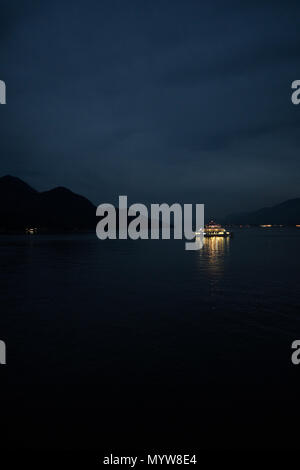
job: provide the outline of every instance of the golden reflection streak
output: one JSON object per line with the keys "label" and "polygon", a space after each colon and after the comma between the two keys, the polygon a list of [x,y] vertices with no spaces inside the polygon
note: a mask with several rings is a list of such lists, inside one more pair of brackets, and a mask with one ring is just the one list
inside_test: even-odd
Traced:
{"label": "golden reflection streak", "polygon": [[224,263],[224,256],[226,252],[228,252],[229,248],[230,238],[228,237],[221,237],[215,236],[217,237],[204,237],[203,242],[203,248],[199,252],[200,255],[207,264],[209,269],[212,273],[217,273],[221,271]]}

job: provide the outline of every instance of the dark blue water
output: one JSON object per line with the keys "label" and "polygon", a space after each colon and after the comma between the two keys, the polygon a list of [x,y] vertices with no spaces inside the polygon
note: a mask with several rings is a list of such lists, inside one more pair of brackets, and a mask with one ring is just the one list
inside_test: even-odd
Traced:
{"label": "dark blue water", "polygon": [[0,287],[1,303],[0,336],[7,344],[7,365],[2,375],[5,380],[4,390],[7,407],[15,406],[32,411],[45,408],[67,407],[86,410],[106,408],[121,409],[133,407],[171,409],[182,407],[235,408],[237,402],[248,404],[256,400],[267,403],[271,400],[278,409],[287,400],[296,398],[299,370],[291,362],[291,342],[300,338],[300,300],[299,277],[300,255],[300,229],[238,229],[232,239],[208,239],[201,251],[185,251],[183,241],[99,241],[94,234],[59,236],[0,236]]}

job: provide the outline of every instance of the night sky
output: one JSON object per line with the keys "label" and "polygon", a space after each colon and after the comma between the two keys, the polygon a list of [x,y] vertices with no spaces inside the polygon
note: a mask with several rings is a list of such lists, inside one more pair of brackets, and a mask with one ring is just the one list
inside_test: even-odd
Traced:
{"label": "night sky", "polygon": [[291,104],[291,82],[300,78],[300,1],[166,1],[114,1],[2,1],[0,5],[0,78],[7,84],[7,106],[0,106],[0,175],[9,174],[20,177],[39,190],[45,190],[57,185],[65,186],[90,198],[95,203],[116,202],[119,194],[127,194],[130,202],[182,202],[205,203],[208,214],[220,216],[236,211],[254,209],[300,196],[300,107]]}

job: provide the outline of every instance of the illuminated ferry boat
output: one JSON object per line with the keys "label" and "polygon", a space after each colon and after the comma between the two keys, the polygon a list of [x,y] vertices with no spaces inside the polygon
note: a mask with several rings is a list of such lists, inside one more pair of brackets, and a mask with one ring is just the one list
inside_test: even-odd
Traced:
{"label": "illuminated ferry boat", "polygon": [[37,228],[27,227],[25,230],[26,234],[32,234],[30,235],[37,234]]}
{"label": "illuminated ferry boat", "polygon": [[204,234],[204,237],[228,237],[232,236],[232,233],[228,231],[220,225],[215,223],[214,221],[210,221],[209,223],[204,226],[204,228],[203,232],[199,231],[195,234],[198,235]]}

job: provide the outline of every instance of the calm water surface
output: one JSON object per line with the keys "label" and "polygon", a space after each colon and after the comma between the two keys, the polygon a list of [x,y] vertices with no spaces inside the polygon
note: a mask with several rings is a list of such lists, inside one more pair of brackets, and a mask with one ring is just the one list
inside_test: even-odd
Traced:
{"label": "calm water surface", "polygon": [[233,239],[207,239],[201,251],[186,252],[182,241],[99,241],[94,234],[65,236],[0,236],[1,280],[0,284],[1,304],[0,337],[6,341],[8,350],[8,365],[5,372],[7,400],[25,407],[74,406],[82,407],[105,406],[128,406],[139,403],[143,406],[176,406],[180,404],[195,406],[205,402],[209,406],[229,406],[237,400],[283,400],[293,392],[299,373],[290,361],[292,340],[300,338],[300,300],[299,277],[300,255],[300,229],[248,229],[236,231]]}

